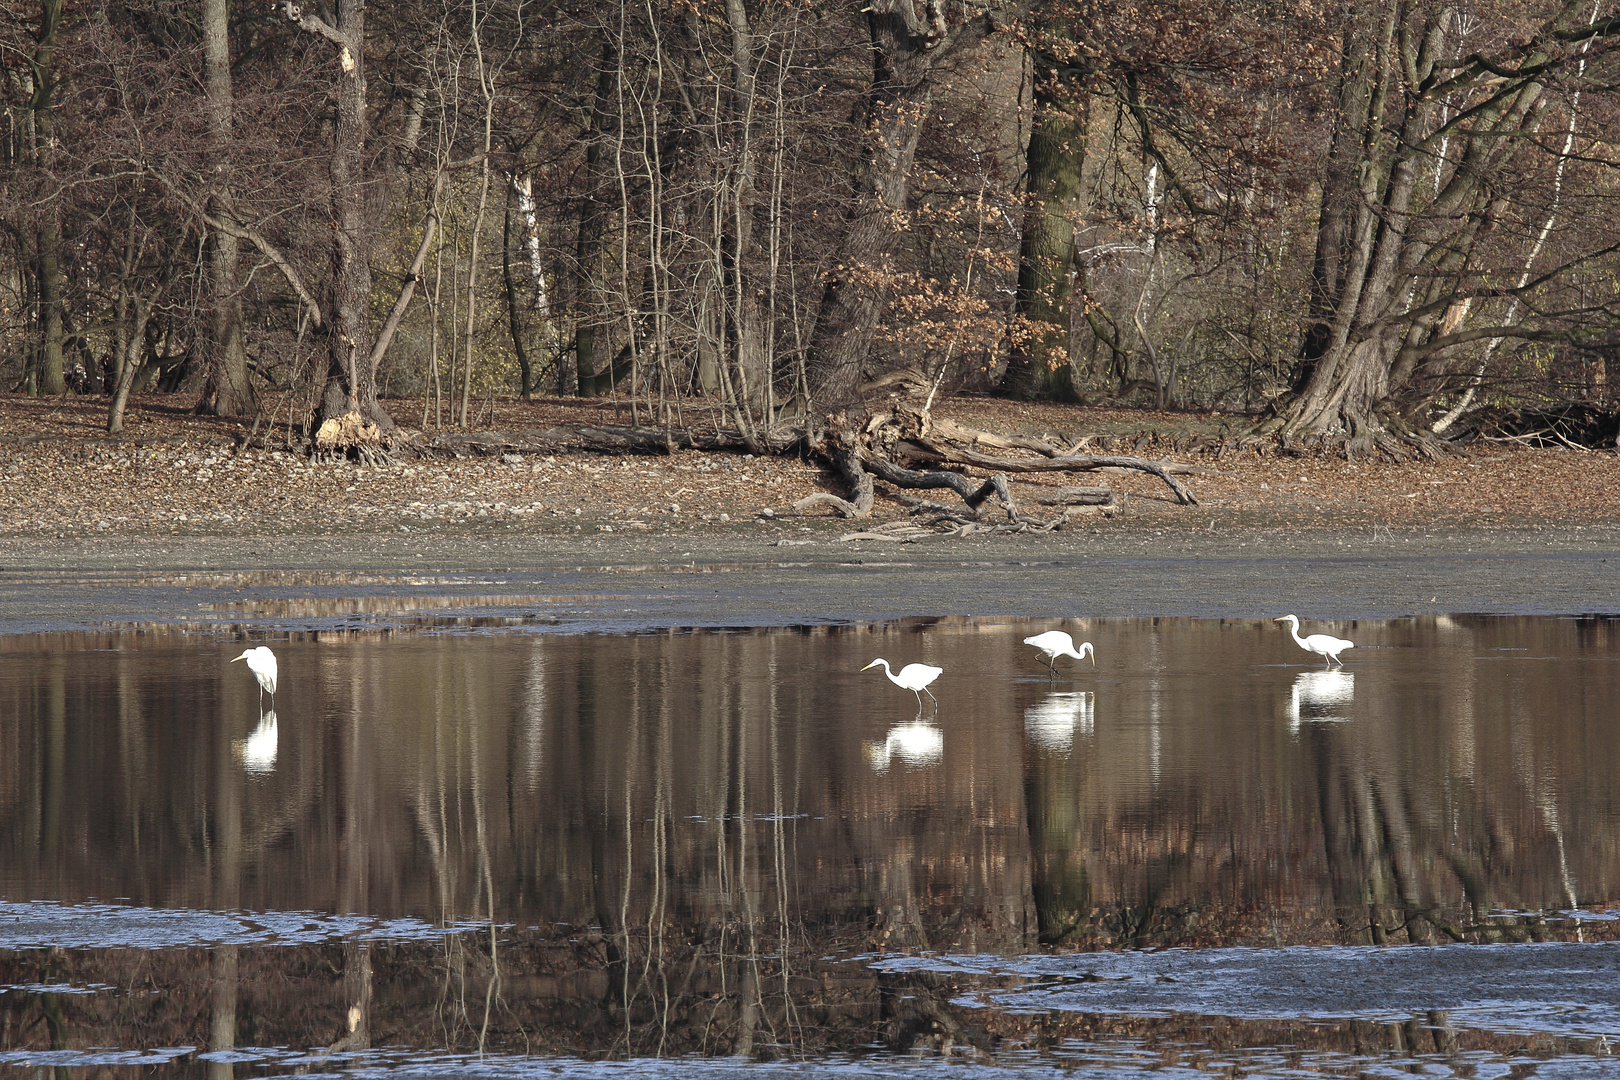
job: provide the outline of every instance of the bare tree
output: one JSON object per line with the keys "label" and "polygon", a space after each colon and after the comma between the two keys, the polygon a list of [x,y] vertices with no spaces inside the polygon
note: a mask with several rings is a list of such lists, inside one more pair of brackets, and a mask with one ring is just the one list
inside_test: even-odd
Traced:
{"label": "bare tree", "polygon": [[[1494,47],[1456,56],[1457,7],[1370,2],[1351,7],[1344,21],[1337,126],[1324,179],[1309,332],[1305,335],[1304,366],[1296,394],[1282,404],[1272,425],[1295,435],[1349,439],[1360,449],[1385,436],[1410,432],[1439,387],[1414,387],[1413,376],[1422,361],[1473,341],[1509,338],[1550,341],[1576,340],[1594,317],[1613,325],[1605,299],[1555,298],[1558,278],[1620,249],[1620,236],[1590,220],[1559,262],[1519,285],[1493,281],[1519,241],[1503,225],[1549,194],[1535,179],[1544,120],[1555,102],[1548,90],[1583,60],[1582,44],[1620,34],[1620,20],[1592,21],[1586,0],[1569,0],[1550,12],[1524,14],[1538,25],[1525,41],[1514,26],[1499,26]],[[1473,300],[1538,296],[1539,317],[1509,325],[1465,327],[1461,317]]]}

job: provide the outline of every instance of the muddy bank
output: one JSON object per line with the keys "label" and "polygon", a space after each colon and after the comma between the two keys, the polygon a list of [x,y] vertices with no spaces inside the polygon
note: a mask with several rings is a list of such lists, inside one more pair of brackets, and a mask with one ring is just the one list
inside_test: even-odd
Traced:
{"label": "muddy bank", "polygon": [[938,540],[909,543],[838,542],[839,526],[743,523],[726,532],[580,535],[455,532],[325,536],[0,538],[0,633],[99,626],[182,625],[202,631],[272,633],[308,629],[425,628],[509,624],[567,631],[646,630],[695,626],[770,626],[962,615],[1031,618],[1149,616],[1256,618],[1292,611],[1311,621],[1445,613],[1620,614],[1620,527],[1406,530],[1136,527],[1106,531]]}

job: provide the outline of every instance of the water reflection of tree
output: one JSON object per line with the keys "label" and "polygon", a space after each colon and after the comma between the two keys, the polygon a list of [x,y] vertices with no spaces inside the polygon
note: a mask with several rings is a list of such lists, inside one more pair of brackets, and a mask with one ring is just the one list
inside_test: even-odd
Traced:
{"label": "water reflection of tree", "polygon": [[[1614,655],[1613,635],[1544,620],[1436,618],[1403,626],[1397,643],[1430,661],[1419,676],[1396,679],[1366,667],[1356,681],[1354,707],[1306,708],[1294,686],[1245,697],[1246,679],[1195,685],[1163,708],[1198,721],[1171,727],[1161,748],[1149,745],[1155,729],[1148,715],[1122,715],[1118,693],[1100,699],[1095,737],[1063,759],[1032,745],[1026,765],[1042,940],[1065,947],[1515,940],[1589,936],[1595,928],[1570,921],[1550,924],[1540,912],[1613,900],[1600,883],[1616,871],[1609,807],[1617,802],[1614,741],[1602,732],[1619,687],[1600,658]],[[1231,631],[1208,623],[1191,626],[1178,642],[1185,653],[1234,654]],[[1601,662],[1576,676],[1571,667],[1588,655]]]}
{"label": "water reflection of tree", "polygon": [[[983,680],[958,688],[940,717],[944,756],[874,772],[863,748],[896,720],[827,672],[853,671],[871,650],[855,631],[624,638],[333,638],[306,654],[282,693],[281,749],[274,774],[248,779],[229,746],[253,725],[251,694],[233,696],[213,678],[151,679],[151,655],[115,654],[103,682],[44,657],[5,691],[16,706],[0,777],[0,872],[44,890],[181,907],[358,911],[481,924],[428,945],[347,941],[296,949],[242,949],[234,976],[223,953],[149,957],[149,976],[175,983],[212,964],[213,985],[178,992],[145,1021],[117,1000],[71,1000],[59,1009],[77,1046],[114,1044],[120,1022],[172,1033],[172,1043],[224,1043],[229,998],[237,1040],[344,1048],[398,1043],[618,1054],[772,1052],[794,1047],[989,1045],[997,1034],[949,1002],[961,987],[945,976],[879,974],[824,958],[873,951],[1027,951],[1040,938],[1062,948],[1444,939],[1445,927],[1473,941],[1491,932],[1490,906],[1552,907],[1613,870],[1613,754],[1597,739],[1589,693],[1549,668],[1441,666],[1419,686],[1358,677],[1353,722],[1289,726],[1287,679],[1155,687],[1156,720],[1119,688],[1098,696],[1094,723],[1061,754],[1026,735],[1023,716],[1048,686]],[[1016,636],[1001,628],[951,627],[942,644],[993,668],[1016,666]],[[1432,622],[1412,631],[1472,655],[1512,627]],[[109,956],[71,956],[74,976],[126,985],[144,977]],[[1175,627],[1197,649],[1234,651],[1233,631]],[[1567,929],[1508,921],[1512,933],[1560,935]],[[1553,781],[1575,776],[1578,800]],[[1170,722],[1210,714],[1223,724]],[[1554,637],[1547,653],[1579,647]],[[1589,717],[1572,731],[1556,717]]]}

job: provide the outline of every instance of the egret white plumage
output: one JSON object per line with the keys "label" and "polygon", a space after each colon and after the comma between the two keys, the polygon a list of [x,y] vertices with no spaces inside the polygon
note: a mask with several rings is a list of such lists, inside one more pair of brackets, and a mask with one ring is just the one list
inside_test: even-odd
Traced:
{"label": "egret white plumage", "polygon": [[938,701],[927,688],[942,672],[942,668],[916,663],[907,664],[897,673],[891,670],[888,660],[878,657],[860,670],[864,671],[881,665],[890,681],[903,688],[912,690],[916,694],[920,711],[922,707],[921,693],[927,693],[937,709]]}
{"label": "egret white plumage", "polygon": [[1299,635],[1299,621],[1296,616],[1289,614],[1272,620],[1277,623],[1288,622],[1294,641],[1304,650],[1323,656],[1328,662],[1329,667],[1334,662],[1342,664],[1338,654],[1344,650],[1353,647],[1354,642],[1324,634],[1313,634],[1303,638]]}
{"label": "egret white plumage", "polygon": [[268,647],[260,646],[249,649],[231,661],[244,660],[259,684],[261,702],[264,691],[268,691],[274,701],[277,685],[277,659]]}
{"label": "egret white plumage", "polygon": [[1071,635],[1065,632],[1053,630],[1023,639],[1025,644],[1033,646],[1043,654],[1043,660],[1051,670],[1054,677],[1058,674],[1054,662],[1058,656],[1068,656],[1079,660],[1089,654],[1095,667],[1095,654],[1091,642],[1082,642],[1077,652]]}

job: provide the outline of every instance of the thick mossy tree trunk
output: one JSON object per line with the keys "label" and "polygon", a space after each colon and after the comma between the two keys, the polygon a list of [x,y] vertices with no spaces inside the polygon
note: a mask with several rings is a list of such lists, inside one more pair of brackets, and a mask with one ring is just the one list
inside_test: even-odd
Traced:
{"label": "thick mossy tree trunk", "polygon": [[[239,242],[237,235],[217,229],[210,234],[207,255],[207,280],[211,310],[207,348],[207,377],[198,407],[200,413],[222,416],[255,416],[258,405],[250,386],[237,277]],[[206,72],[206,103],[215,188],[209,194],[209,212],[221,220],[235,221],[231,190],[231,145],[234,107],[227,0],[201,0],[202,30]]]}
{"label": "thick mossy tree trunk", "polygon": [[1005,392],[1014,397],[1071,400],[1075,397],[1068,352],[1071,309],[1076,283],[1076,228],[1082,195],[1081,179],[1088,131],[1084,97],[1062,94],[1052,67],[1038,61],[1034,87],[1035,112],[1026,154],[1028,205],[1025,215],[1020,248],[1016,312],[1025,321],[1012,349],[1003,385]]}

